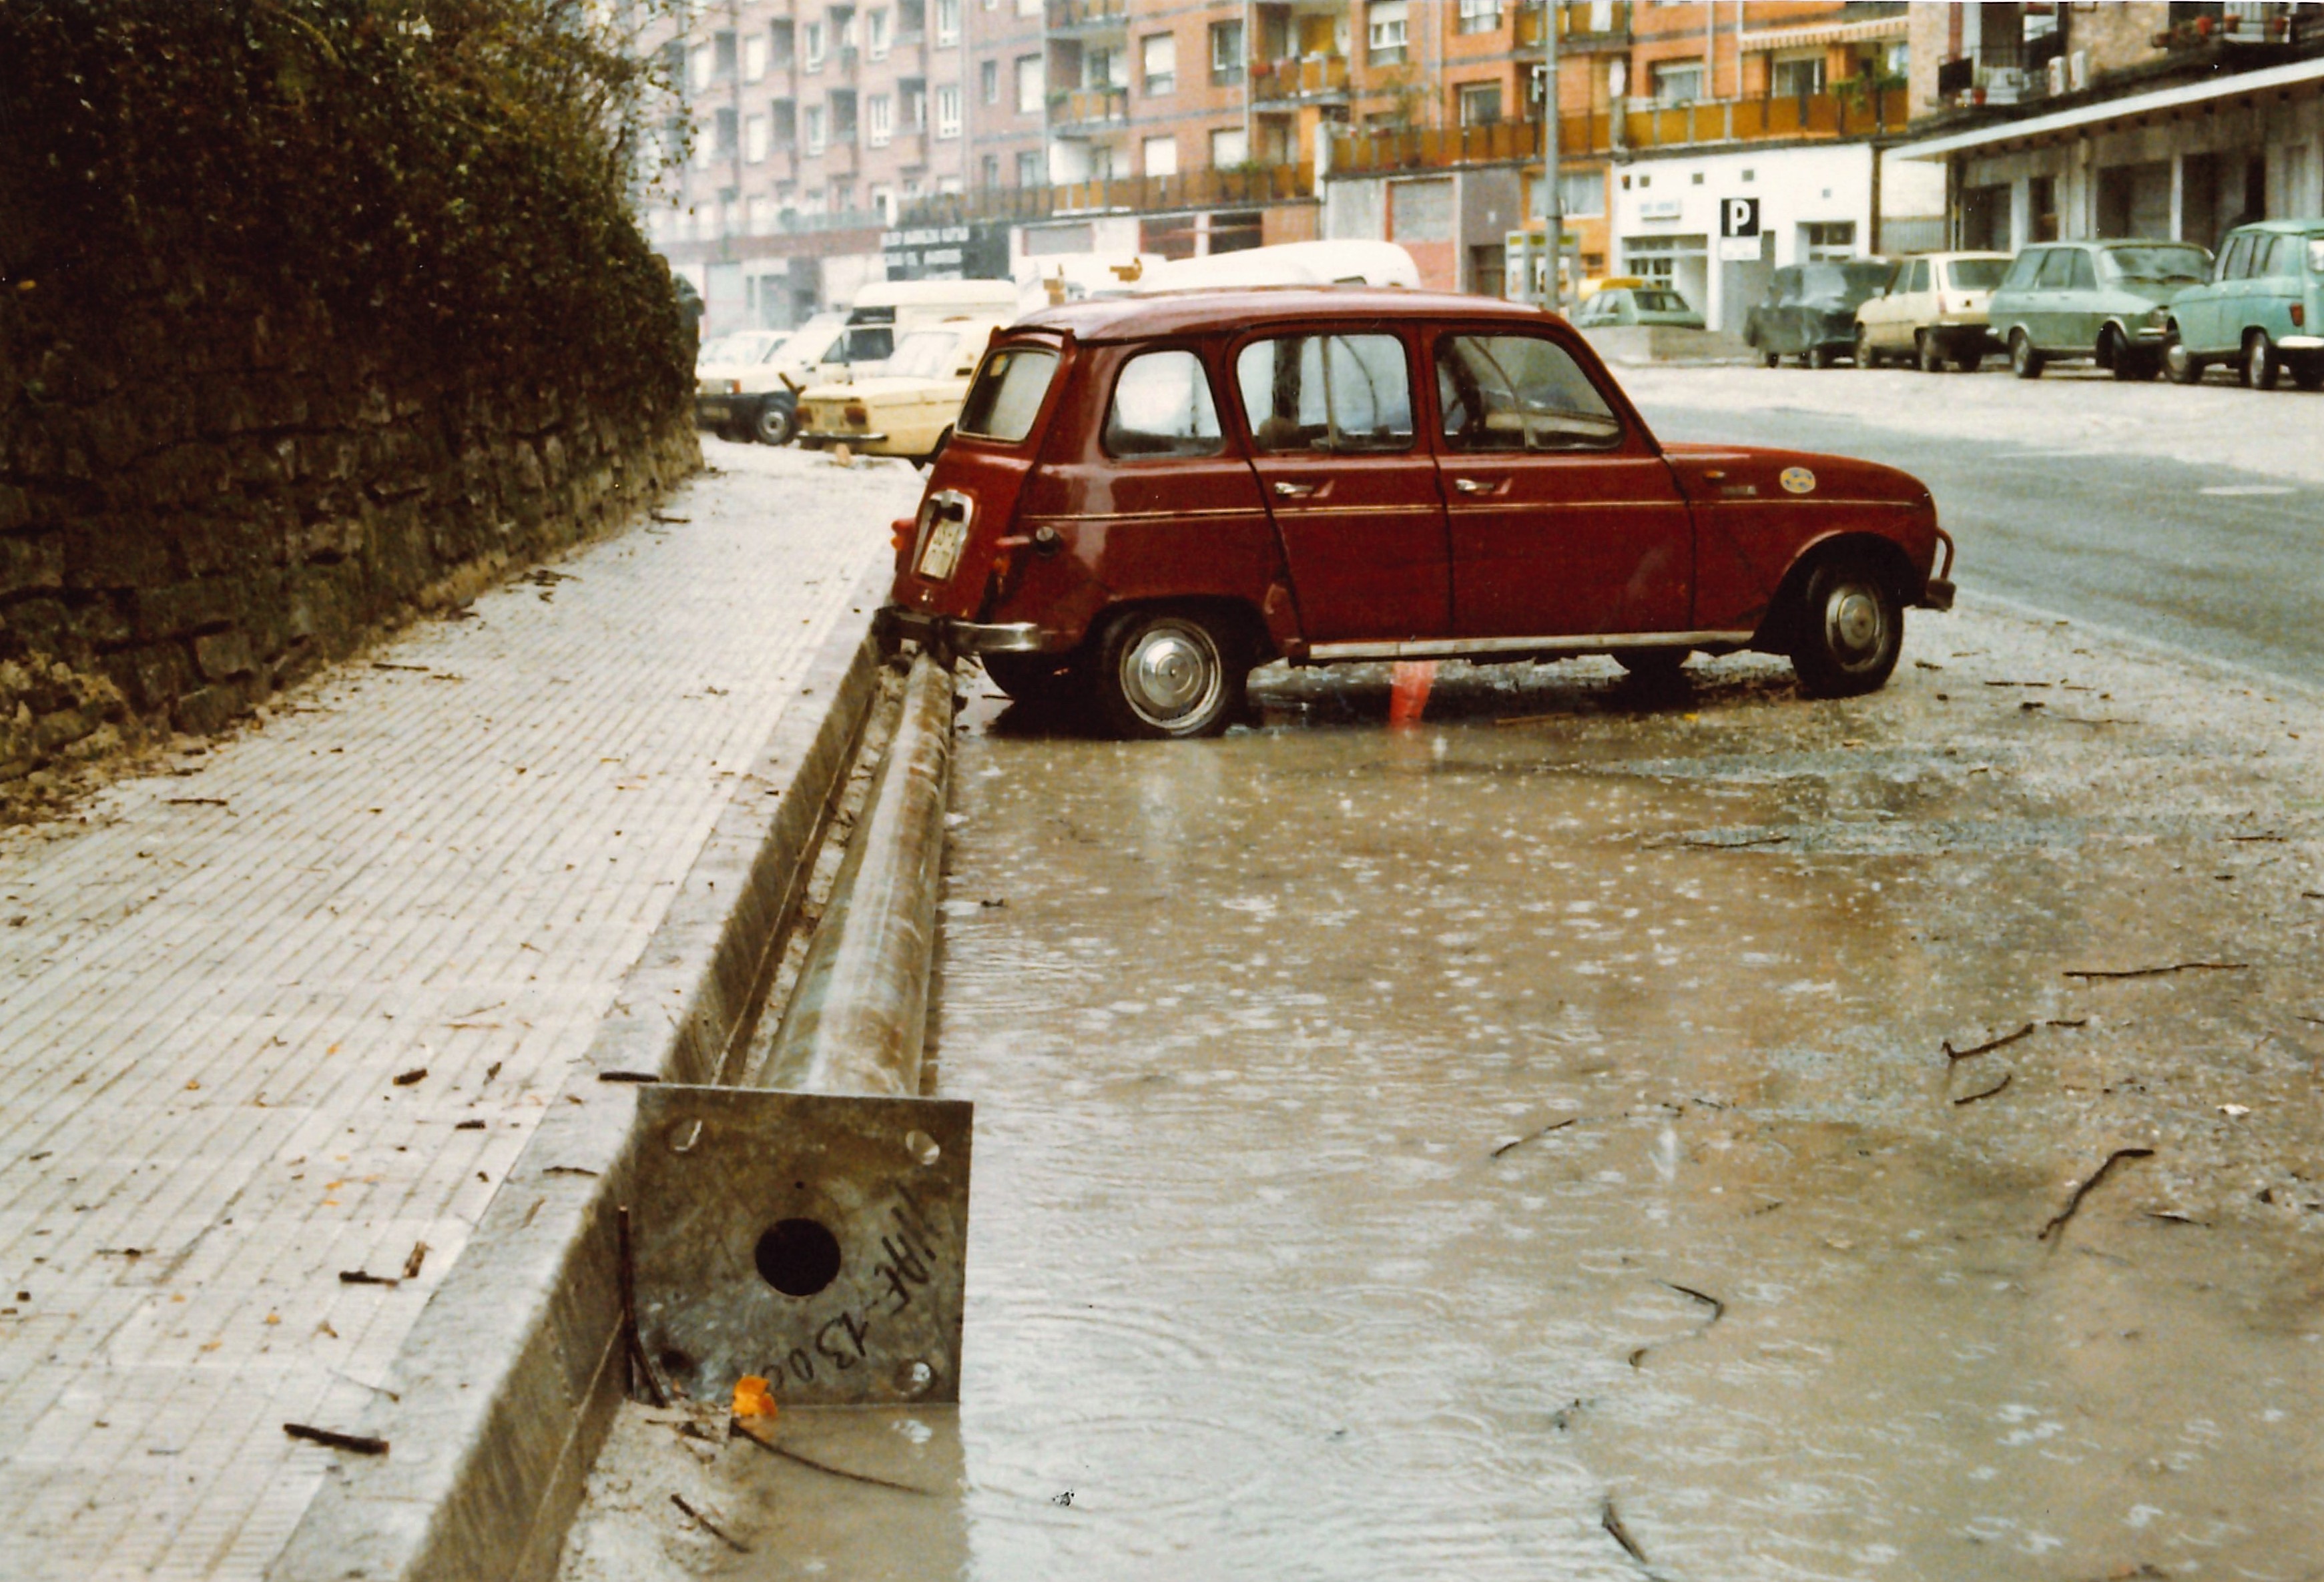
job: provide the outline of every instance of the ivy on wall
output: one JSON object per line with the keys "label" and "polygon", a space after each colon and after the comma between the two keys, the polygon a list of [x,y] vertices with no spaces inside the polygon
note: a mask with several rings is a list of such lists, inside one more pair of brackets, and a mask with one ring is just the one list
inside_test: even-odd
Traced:
{"label": "ivy on wall", "polygon": [[337,324],[406,357],[471,371],[494,362],[521,375],[627,385],[655,408],[686,397],[690,336],[665,271],[636,228],[629,204],[642,128],[659,120],[660,67],[630,51],[625,27],[659,5],[572,0],[7,0],[0,23],[0,273],[20,308],[83,323],[151,293],[198,295],[221,278],[290,301],[319,299]]}

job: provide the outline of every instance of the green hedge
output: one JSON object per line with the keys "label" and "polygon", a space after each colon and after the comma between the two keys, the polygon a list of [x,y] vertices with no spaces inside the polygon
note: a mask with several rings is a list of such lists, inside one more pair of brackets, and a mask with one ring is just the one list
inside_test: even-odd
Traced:
{"label": "green hedge", "polygon": [[570,389],[626,385],[651,409],[685,400],[692,332],[630,210],[637,137],[666,86],[597,13],[631,17],[652,6],[595,7],[580,0],[5,0],[0,4],[0,264],[18,319],[92,322],[134,304],[179,303],[220,290],[287,306],[319,303],[336,322],[390,356],[472,377],[490,370]]}

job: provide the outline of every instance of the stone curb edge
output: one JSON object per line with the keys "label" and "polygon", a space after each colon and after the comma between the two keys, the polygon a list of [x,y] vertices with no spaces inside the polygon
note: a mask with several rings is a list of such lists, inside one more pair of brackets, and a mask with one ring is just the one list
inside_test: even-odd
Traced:
{"label": "stone curb edge", "polygon": [[591,1043],[501,1185],[455,1267],[420,1315],[360,1431],[391,1442],[383,1457],[343,1456],[265,1575],[268,1582],[547,1582],[623,1390],[615,1211],[629,1200],[636,1085],[600,1081],[599,1072],[650,1072],[668,1081],[715,1082],[761,978],[804,892],[816,833],[845,774],[873,700],[880,652],[874,622],[891,573],[882,558],[852,593],[802,682],[802,707],[787,708],[715,824]]}

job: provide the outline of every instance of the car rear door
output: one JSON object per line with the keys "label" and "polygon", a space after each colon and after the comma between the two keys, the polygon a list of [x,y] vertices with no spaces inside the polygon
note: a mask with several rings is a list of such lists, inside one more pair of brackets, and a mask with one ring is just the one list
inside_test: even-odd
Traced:
{"label": "car rear door", "polygon": [[1368,323],[1337,329],[1262,332],[1236,343],[1231,365],[1252,462],[1283,549],[1304,635],[1310,643],[1396,641],[1444,636],[1450,621],[1450,576],[1444,513],[1430,455],[1417,441],[1411,341],[1394,327]]}
{"label": "car rear door", "polygon": [[1693,525],[1674,476],[1646,435],[1628,419],[1564,343],[1550,330],[1497,325],[1439,329],[1431,336],[1435,461],[1445,500],[1451,547],[1453,637],[1482,639],[1646,634],[1683,630],[1690,623],[1693,571]]}

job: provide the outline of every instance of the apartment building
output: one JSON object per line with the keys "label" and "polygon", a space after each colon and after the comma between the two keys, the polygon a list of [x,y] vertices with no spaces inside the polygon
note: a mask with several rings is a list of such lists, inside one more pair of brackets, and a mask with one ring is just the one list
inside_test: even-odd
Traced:
{"label": "apartment building", "polygon": [[1955,244],[2011,251],[2035,241],[2131,235],[2190,240],[2209,246],[2244,219],[2324,216],[2324,5],[2058,1],[2054,3],[1915,7],[1913,20],[1912,140],[1892,151],[1896,161],[1938,170],[1945,179],[1947,235]]}

